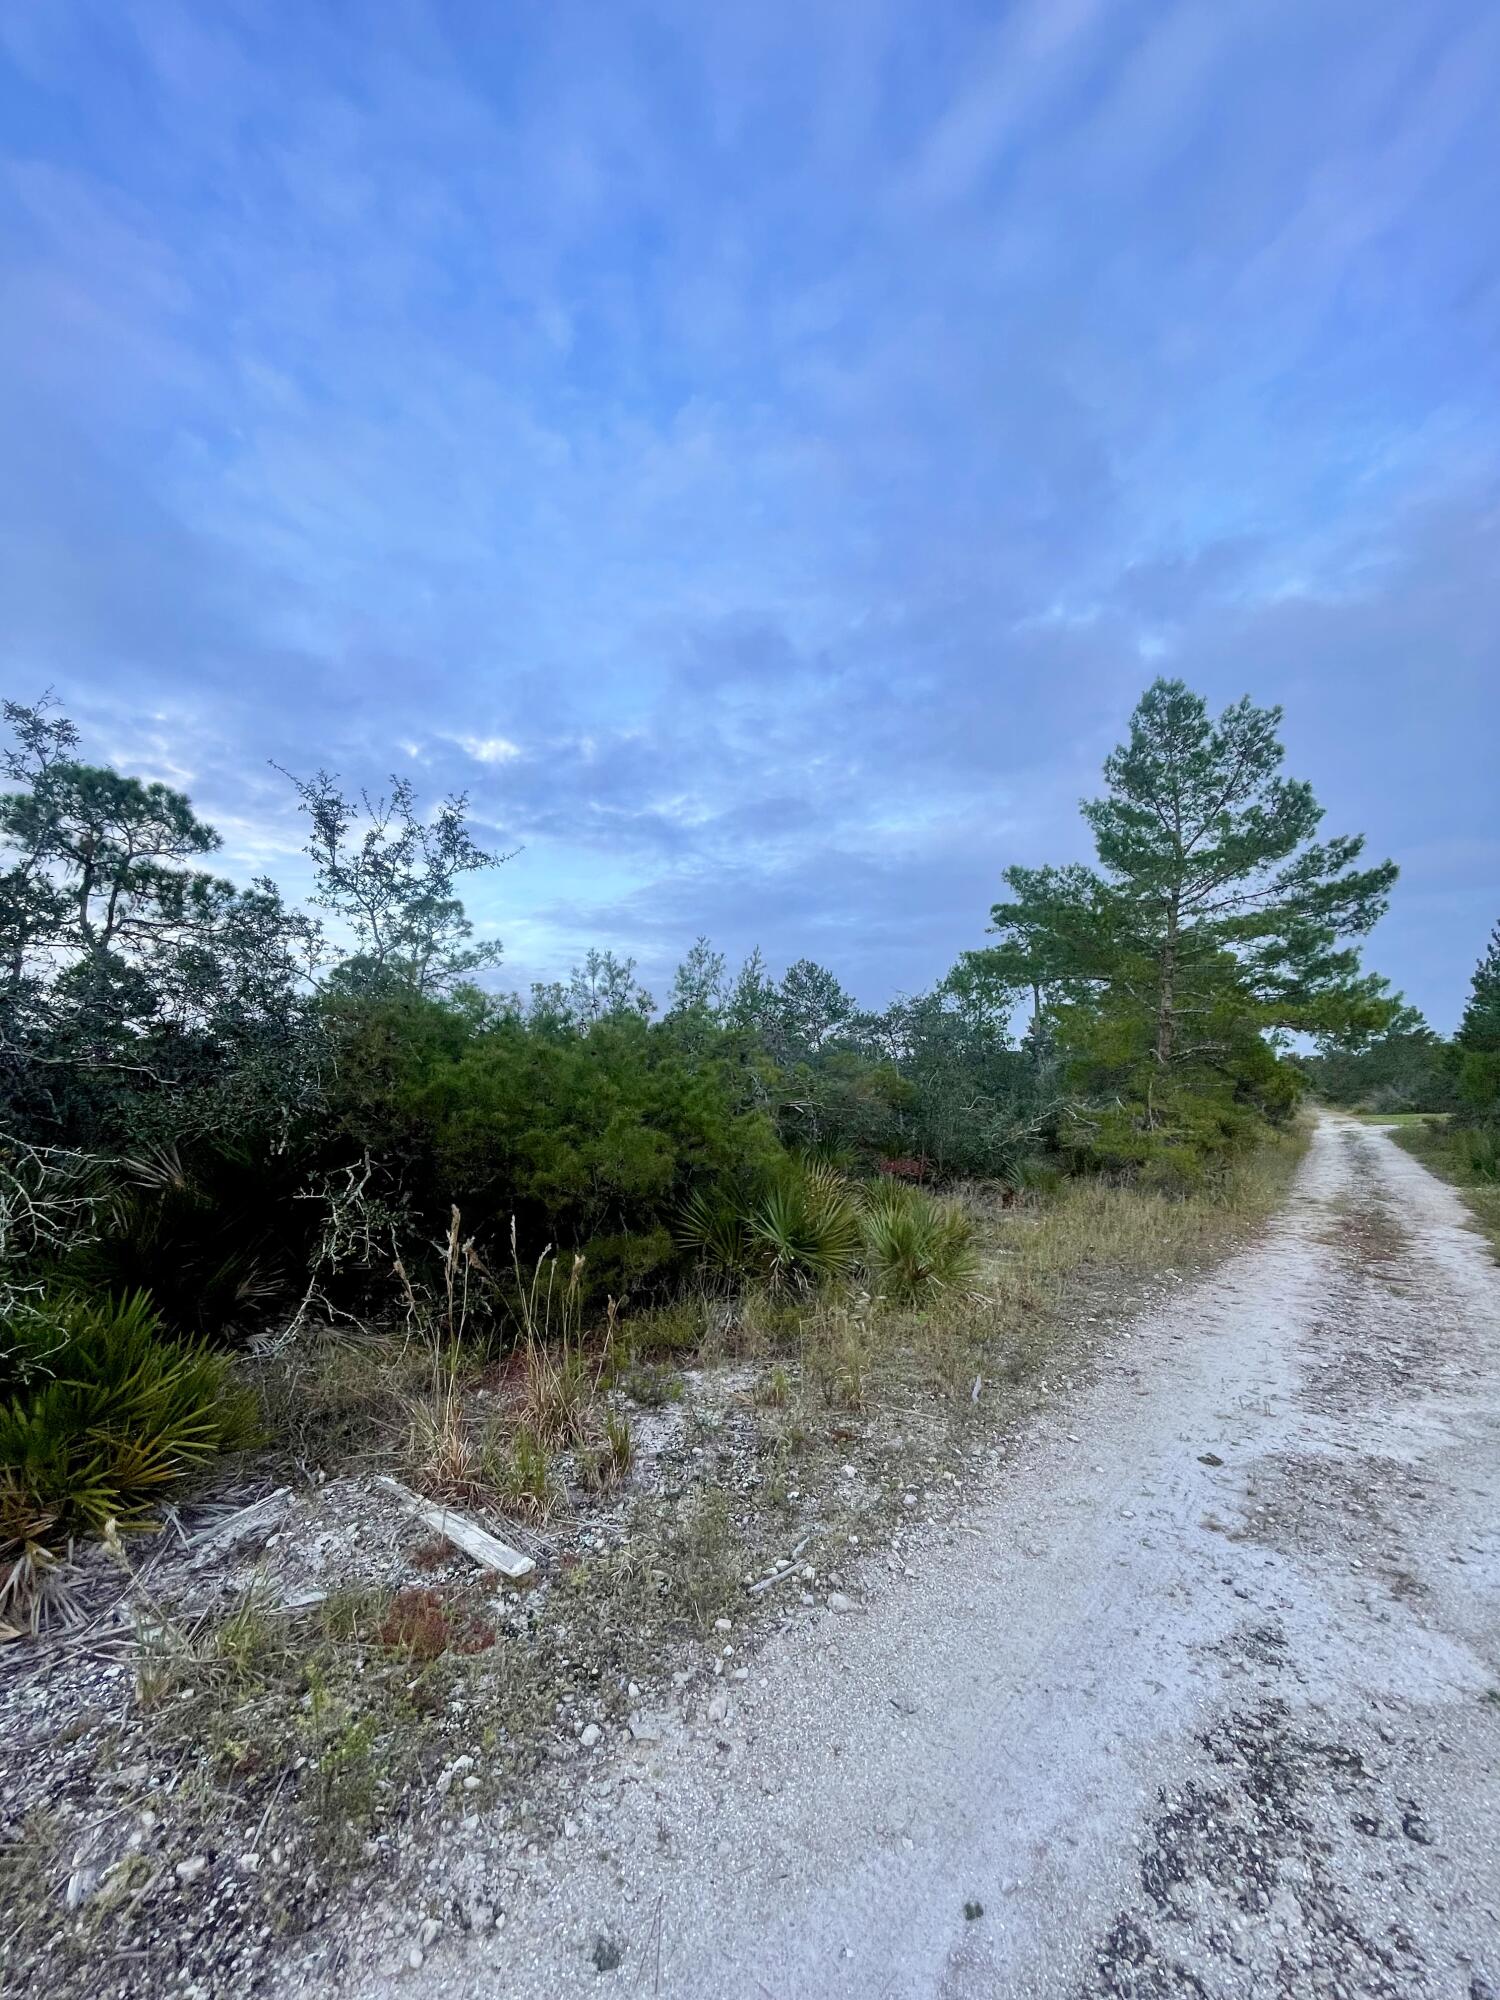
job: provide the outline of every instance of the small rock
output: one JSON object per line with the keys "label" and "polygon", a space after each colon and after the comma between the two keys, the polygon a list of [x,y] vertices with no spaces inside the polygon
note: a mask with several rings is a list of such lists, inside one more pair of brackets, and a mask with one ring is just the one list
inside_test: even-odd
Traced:
{"label": "small rock", "polygon": [[200,1856],[194,1856],[177,1864],[175,1870],[176,1878],[185,1884],[192,1884],[199,1880],[206,1872],[208,1865],[207,1858]]}
{"label": "small rock", "polygon": [[707,1706],[706,1717],[711,1724],[721,1724],[727,1721],[731,1711],[730,1697],[725,1693],[719,1692],[712,1697]]}
{"label": "small rock", "polygon": [[441,1934],[442,1926],[439,1920],[428,1916],[421,1924],[418,1933],[418,1943],[424,1950],[432,1945]]}
{"label": "small rock", "polygon": [[852,1600],[844,1593],[836,1591],[829,1594],[827,1602],[829,1610],[837,1614],[850,1613],[854,1609]]}
{"label": "small rock", "polygon": [[726,1634],[732,1630],[732,1624],[729,1618],[721,1616],[715,1619],[713,1630],[719,1634]]}
{"label": "small rock", "polygon": [[480,1789],[481,1781],[478,1776],[470,1774],[463,1778],[463,1788],[467,1793]]}
{"label": "small rock", "polygon": [[407,1957],[407,1964],[411,1971],[419,1971],[424,1963],[424,1954],[419,1946],[413,1945],[410,1950]]}
{"label": "small rock", "polygon": [[582,1731],[579,1739],[584,1749],[592,1749],[601,1741],[602,1731],[597,1723],[589,1723]]}
{"label": "small rock", "polygon": [[639,1698],[640,1692],[639,1685],[633,1680],[628,1684],[627,1691],[627,1695],[629,1699],[634,1700]]}

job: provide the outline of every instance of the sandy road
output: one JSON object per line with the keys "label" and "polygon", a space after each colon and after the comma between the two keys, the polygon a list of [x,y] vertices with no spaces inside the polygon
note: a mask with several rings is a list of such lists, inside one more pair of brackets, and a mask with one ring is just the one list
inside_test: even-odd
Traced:
{"label": "sandy road", "polygon": [[[852,1617],[821,1613],[768,1643],[718,1732],[678,1728],[634,1751],[568,1840],[506,1888],[507,1926],[387,1981],[371,1968],[355,1985],[429,2000],[642,1992],[672,1996],[877,1997],[1364,1995],[1493,2000],[1500,1988],[1500,1273],[1452,1194],[1379,1132],[1324,1119],[1285,1210],[1260,1242],[1147,1318],[1111,1332],[1096,1376],[992,1475],[989,1495],[911,1582],[891,1582]],[[482,1836],[452,1858],[459,1890],[498,1886]],[[623,1955],[601,1976],[591,1954],[601,1937]]]}

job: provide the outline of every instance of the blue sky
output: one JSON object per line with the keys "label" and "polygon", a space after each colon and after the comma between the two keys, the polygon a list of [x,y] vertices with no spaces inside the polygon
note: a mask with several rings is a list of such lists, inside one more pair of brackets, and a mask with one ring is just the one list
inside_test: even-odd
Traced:
{"label": "blue sky", "polygon": [[983,7],[846,0],[522,4],[7,0],[0,8],[1,684],[18,697],[54,684],[97,754],[184,785],[225,834],[230,865],[297,879],[295,812],[269,762],[468,789],[484,829],[523,851],[472,900],[518,984],[557,972],[593,943],[634,951],[657,984],[693,937],[829,962],[866,1001],[927,985],[981,935],[1004,865],[1082,855],[1077,805],[1149,678],[1178,672],[1211,697],[1284,702],[1291,768],[1404,874],[1370,957],[1447,1029],[1500,903],[1500,7],[1474,0],[1027,0]]}

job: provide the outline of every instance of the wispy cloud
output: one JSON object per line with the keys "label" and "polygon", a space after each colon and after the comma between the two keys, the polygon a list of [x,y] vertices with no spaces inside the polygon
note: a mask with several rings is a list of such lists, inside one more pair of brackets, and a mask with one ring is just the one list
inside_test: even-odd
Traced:
{"label": "wispy cloud", "polygon": [[297,868],[295,804],[266,759],[378,786],[399,756],[430,790],[465,789],[494,844],[525,848],[483,895],[519,978],[556,971],[592,939],[639,947],[655,974],[697,932],[837,959],[868,995],[925,982],[979,935],[1003,864],[1077,849],[1075,806],[1149,672],[1179,669],[1218,697],[1286,698],[1296,759],[1345,823],[1418,864],[1377,951],[1439,1020],[1451,1018],[1484,927],[1494,737],[1499,287],[1487,217],[1500,210],[1500,22],[1469,3],[1023,0],[1003,10],[880,4],[483,13],[443,0],[339,13],[63,0],[5,15],[0,40],[0,397],[9,457],[0,506],[6,688],[59,686],[101,754],[187,775],[238,866]]}

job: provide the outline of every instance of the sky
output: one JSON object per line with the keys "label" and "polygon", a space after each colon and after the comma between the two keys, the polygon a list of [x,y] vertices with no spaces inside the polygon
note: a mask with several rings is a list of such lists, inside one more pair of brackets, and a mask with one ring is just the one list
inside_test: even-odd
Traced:
{"label": "sky", "polygon": [[0,0],[0,691],[20,700],[54,687],[95,757],[181,785],[225,836],[225,870],[303,883],[288,768],[468,792],[482,839],[519,854],[470,893],[481,932],[504,939],[506,986],[557,975],[592,945],[633,953],[659,992],[692,939],[829,964],[867,1004],[926,987],[983,934],[1004,866],[1087,856],[1077,808],[1149,680],[1179,674],[1209,699],[1283,703],[1289,770],[1315,784],[1331,832],[1362,831],[1403,873],[1367,956],[1447,1031],[1500,905],[1500,16],[1492,0],[796,0],[548,0],[298,0]]}

